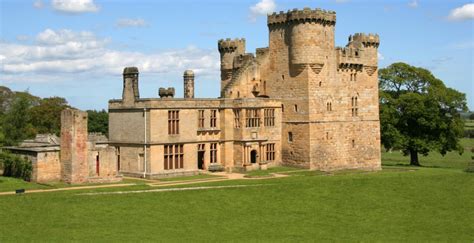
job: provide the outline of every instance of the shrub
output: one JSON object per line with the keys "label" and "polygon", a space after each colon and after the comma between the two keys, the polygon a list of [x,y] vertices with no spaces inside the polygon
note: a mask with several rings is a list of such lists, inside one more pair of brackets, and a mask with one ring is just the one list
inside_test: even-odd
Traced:
{"label": "shrub", "polygon": [[14,155],[10,153],[6,152],[2,152],[1,154],[0,152],[0,164],[2,164],[3,170],[3,174],[4,176],[20,178],[27,181],[30,181],[32,173],[32,167],[31,162],[26,159],[24,159],[17,155]]}
{"label": "shrub", "polygon": [[211,172],[220,172],[225,170],[224,166],[223,166],[219,164],[210,164],[208,170]]}

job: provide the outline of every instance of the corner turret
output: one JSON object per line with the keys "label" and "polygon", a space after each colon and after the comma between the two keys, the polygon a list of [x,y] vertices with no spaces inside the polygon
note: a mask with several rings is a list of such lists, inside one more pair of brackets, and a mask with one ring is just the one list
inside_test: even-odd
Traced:
{"label": "corner turret", "polygon": [[218,41],[218,49],[220,53],[221,69],[221,89],[226,86],[229,81],[231,80],[232,76],[233,63],[234,57],[245,53],[245,38],[239,39],[233,39],[227,38],[229,39],[222,39]]}

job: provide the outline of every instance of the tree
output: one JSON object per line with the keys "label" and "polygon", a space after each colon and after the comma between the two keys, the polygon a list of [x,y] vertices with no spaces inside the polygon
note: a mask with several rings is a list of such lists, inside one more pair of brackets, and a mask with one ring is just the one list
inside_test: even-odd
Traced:
{"label": "tree", "polygon": [[20,141],[30,137],[34,137],[34,130],[30,122],[29,110],[31,106],[31,100],[27,96],[22,95],[15,97],[10,109],[6,112],[3,121],[3,134],[5,137],[5,145],[13,145]]}
{"label": "tree", "polygon": [[89,110],[87,111],[88,115],[88,131],[91,132],[99,132],[107,136],[108,136],[108,115],[107,111],[103,110],[99,111],[93,110]]}
{"label": "tree", "polygon": [[474,113],[471,113],[469,116],[470,121],[471,120],[474,120]]}
{"label": "tree", "polygon": [[33,125],[37,133],[50,133],[58,135],[60,134],[61,121],[60,119],[62,110],[70,107],[65,99],[60,97],[51,97],[40,100],[39,105],[32,107],[30,113],[31,124]]}
{"label": "tree", "polygon": [[404,155],[410,155],[410,165],[419,166],[418,154],[426,155],[434,149],[444,155],[450,151],[464,152],[459,142],[463,134],[464,123],[460,115],[460,111],[467,111],[466,98],[464,94],[447,87],[428,70],[403,63],[395,63],[379,71],[380,86],[380,105],[381,137],[382,143],[386,149],[397,148],[402,149]]}

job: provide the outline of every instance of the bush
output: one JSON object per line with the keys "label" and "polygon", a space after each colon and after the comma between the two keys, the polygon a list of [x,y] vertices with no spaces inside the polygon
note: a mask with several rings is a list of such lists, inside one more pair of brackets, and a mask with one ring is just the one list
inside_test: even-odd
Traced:
{"label": "bush", "polygon": [[1,166],[0,167],[3,167],[3,175],[6,176],[11,177],[20,178],[26,181],[30,181],[32,173],[32,167],[31,162],[26,159],[21,158],[20,156],[14,155],[10,153],[5,152],[1,152],[3,153],[0,153],[0,162]]}
{"label": "bush", "polygon": [[474,130],[464,130],[464,137],[467,138],[474,138]]}
{"label": "bush", "polygon": [[211,164],[210,166],[209,164],[208,170],[211,172],[221,172],[225,170],[224,166],[223,166],[219,164]]}

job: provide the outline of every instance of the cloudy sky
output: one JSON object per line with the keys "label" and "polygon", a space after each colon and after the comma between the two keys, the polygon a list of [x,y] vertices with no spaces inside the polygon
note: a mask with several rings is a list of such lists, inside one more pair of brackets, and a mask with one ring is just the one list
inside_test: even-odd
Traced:
{"label": "cloudy sky", "polygon": [[182,96],[182,74],[185,69],[194,69],[196,73],[196,97],[219,97],[219,55],[217,49],[217,39],[243,37],[247,39],[247,52],[254,52],[255,48],[268,46],[268,30],[266,24],[266,14],[271,12],[305,7],[329,9],[337,12],[336,41],[337,46],[344,46],[349,35],[356,32],[378,33],[381,38],[379,58],[381,68],[398,61],[427,68],[448,85],[467,94],[470,110],[474,109],[474,2],[467,0],[310,0],[234,0],[230,1],[214,0],[165,0],[0,0],[0,84],[19,91],[27,90],[42,97],[59,96],[65,97],[73,106],[83,109],[101,109],[107,107],[107,99],[120,98],[122,90],[121,72],[125,66],[137,66],[140,71],[140,93],[142,97],[157,97],[158,87],[176,87],[178,96]]}

